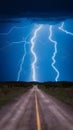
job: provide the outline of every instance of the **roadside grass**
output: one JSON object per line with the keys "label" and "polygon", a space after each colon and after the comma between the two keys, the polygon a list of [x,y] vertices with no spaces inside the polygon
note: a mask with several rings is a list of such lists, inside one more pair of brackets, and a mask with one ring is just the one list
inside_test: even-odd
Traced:
{"label": "roadside grass", "polygon": [[19,84],[17,83],[0,83],[0,107],[4,105],[8,104],[15,101],[24,93],[28,91],[28,90],[32,87],[28,85],[23,83],[23,85],[20,85],[20,82]]}
{"label": "roadside grass", "polygon": [[62,83],[55,84],[57,83],[54,84],[53,82],[52,86],[50,83],[50,85],[46,84],[48,85],[41,84],[40,83],[39,88],[43,90],[50,95],[51,95],[64,102],[65,103],[66,103],[72,106],[73,108],[73,85],[72,87],[73,83],[68,83],[68,86],[66,82],[66,86],[64,82],[64,84]]}

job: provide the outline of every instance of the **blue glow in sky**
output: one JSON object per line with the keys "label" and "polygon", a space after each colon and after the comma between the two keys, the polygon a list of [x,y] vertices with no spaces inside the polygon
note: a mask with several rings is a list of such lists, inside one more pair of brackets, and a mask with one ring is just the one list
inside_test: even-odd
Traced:
{"label": "blue glow in sky", "polygon": [[44,23],[43,21],[41,22],[31,22],[31,20],[23,19],[16,19],[19,21],[17,22],[0,23],[0,81],[37,81],[41,82],[50,81],[73,81],[73,19],[69,19],[65,21],[57,23],[58,24],[54,23],[53,24],[50,22]]}

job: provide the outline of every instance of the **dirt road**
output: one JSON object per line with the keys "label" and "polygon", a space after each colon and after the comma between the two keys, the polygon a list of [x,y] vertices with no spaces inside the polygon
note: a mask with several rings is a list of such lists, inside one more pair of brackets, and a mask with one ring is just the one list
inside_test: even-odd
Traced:
{"label": "dirt road", "polygon": [[39,89],[37,88],[39,87],[35,86],[33,88],[23,95],[22,96],[18,101],[13,104],[10,105],[5,107],[0,110],[0,130],[73,130],[73,109],[57,100],[53,97],[49,95],[48,95]]}

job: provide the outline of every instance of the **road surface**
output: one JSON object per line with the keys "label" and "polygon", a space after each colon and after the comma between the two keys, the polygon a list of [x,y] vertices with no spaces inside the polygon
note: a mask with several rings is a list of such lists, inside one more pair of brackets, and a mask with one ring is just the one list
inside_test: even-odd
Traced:
{"label": "road surface", "polygon": [[48,95],[39,89],[37,88],[39,87],[35,86],[33,88],[23,95],[22,96],[18,101],[13,104],[10,105],[6,107],[3,107],[0,111],[0,130],[73,130],[73,109],[69,108],[68,106],[57,100],[53,97],[49,95]]}

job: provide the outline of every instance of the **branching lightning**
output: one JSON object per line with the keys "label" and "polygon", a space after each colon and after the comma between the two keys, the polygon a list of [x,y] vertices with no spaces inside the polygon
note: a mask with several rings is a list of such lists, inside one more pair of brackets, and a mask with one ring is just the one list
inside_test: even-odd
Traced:
{"label": "branching lightning", "polygon": [[[5,46],[1,48],[0,49],[0,50],[4,51],[3,50],[10,46],[13,46],[14,45],[23,43],[24,45],[24,53],[22,57],[21,62],[18,73],[17,77],[17,81],[21,80],[20,79],[20,77],[22,70],[22,68],[24,61],[25,58],[27,53],[26,50],[26,44],[30,44],[29,43],[27,40],[29,36],[30,36],[32,32],[30,33],[25,37],[26,38],[20,41],[12,42],[8,45]],[[22,28],[22,29],[26,27],[18,27],[14,26],[6,33],[0,33],[0,35],[9,35],[14,29],[18,28]]]}
{"label": "branching lightning", "polygon": [[29,42],[25,40],[20,40],[22,41],[10,42],[12,43],[8,42],[9,44],[5,46],[0,48],[0,51],[2,51],[11,46],[16,45],[23,43],[25,43],[29,44]]}
{"label": "branching lightning", "polygon": [[[25,58],[27,53],[26,50],[26,46],[27,42],[25,42],[24,45],[24,53],[21,60],[20,68],[18,72],[17,81],[19,81],[22,70],[23,65],[24,61]],[[30,34],[30,32],[25,39],[24,41],[26,41],[27,37],[28,38]],[[29,45],[29,42],[28,43]]]}
{"label": "branching lightning", "polygon": [[21,29],[22,27],[22,29],[27,27],[28,26],[21,27],[13,26],[8,32],[4,33],[0,33],[0,35],[8,35],[15,29]]}
{"label": "branching lightning", "polygon": [[21,72],[22,72],[22,68],[24,61],[24,60],[26,56],[26,44],[28,43],[25,43],[24,46],[24,54],[21,61],[20,68],[18,72],[17,81],[19,81]]}
{"label": "branching lightning", "polygon": [[56,60],[55,59],[57,52],[57,41],[52,40],[52,26],[50,26],[49,30],[50,32],[49,39],[53,44],[54,42],[54,52],[52,57],[52,61],[53,61],[51,65],[54,70],[56,71],[57,75],[55,79],[55,81],[58,81],[59,76],[59,72],[57,68],[55,66]]}
{"label": "branching lightning", "polygon": [[64,29],[64,22],[62,22],[61,26],[59,27],[59,31],[60,30],[69,35],[72,35],[73,37],[73,33],[70,32]]}
{"label": "branching lightning", "polygon": [[35,69],[35,65],[37,61],[37,56],[34,50],[35,42],[37,35],[37,34],[40,30],[42,27],[42,25],[39,25],[35,30],[32,38],[31,39],[31,52],[34,58],[32,65],[32,80],[35,81],[36,81],[36,74]]}

